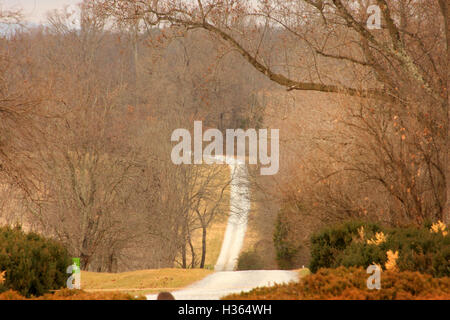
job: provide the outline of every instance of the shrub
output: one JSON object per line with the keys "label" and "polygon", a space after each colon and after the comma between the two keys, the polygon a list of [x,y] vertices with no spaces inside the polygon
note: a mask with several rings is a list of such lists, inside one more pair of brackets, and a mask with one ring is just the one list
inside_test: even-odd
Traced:
{"label": "shrub", "polygon": [[398,228],[390,230],[390,239],[387,240],[386,247],[399,251],[399,256],[397,264],[400,270],[408,270],[431,274],[436,277],[450,276],[450,237],[447,235],[433,233],[428,229],[407,228],[403,229]]}
{"label": "shrub", "polygon": [[295,268],[295,264],[296,255],[299,249],[299,245],[294,244],[289,238],[289,234],[290,232],[289,228],[289,224],[285,221],[283,216],[283,212],[280,212],[277,217],[273,238],[274,244],[276,251],[276,258],[279,268],[284,269],[291,269]]}
{"label": "shrub", "polygon": [[[87,292],[80,290],[61,289],[53,293],[48,293],[42,296],[38,297],[33,297],[29,300],[146,300],[145,296],[140,296],[136,297],[126,293],[118,292]],[[17,291],[10,290],[0,294],[0,300],[26,300],[27,298],[21,295]]]}
{"label": "shrub", "polygon": [[368,275],[363,268],[350,267],[352,268],[340,267],[336,269],[320,269],[317,273],[305,276],[299,283],[294,283],[278,285],[271,287],[258,288],[246,293],[236,294],[228,296],[222,299],[229,300],[316,300],[343,299],[360,300],[403,300],[426,299],[441,299],[446,300],[450,299],[450,277],[434,278],[430,275],[407,271],[403,272],[383,271],[381,274],[381,290],[369,290],[366,283]]}
{"label": "shrub", "polygon": [[245,251],[241,253],[238,259],[237,268],[239,270],[259,270],[263,269],[263,262],[257,252],[254,249],[252,250]]}
{"label": "shrub", "polygon": [[376,264],[384,266],[387,260],[386,250],[385,252],[382,247],[373,245],[368,245],[365,243],[361,243],[352,243],[341,252],[336,254],[335,261],[336,265],[331,266],[333,267],[342,266],[348,267],[355,266],[368,267],[369,265]]}
{"label": "shrub", "polygon": [[[382,231],[380,226],[372,223],[367,223],[355,221],[351,221],[344,224],[332,226],[324,229],[317,233],[312,235],[311,240],[311,259],[309,269],[314,273],[320,268],[333,268],[337,267],[341,264],[340,257],[343,251],[359,237],[360,237],[358,230],[362,227],[371,234]],[[360,262],[363,257],[354,257]],[[355,248],[356,251],[361,248]]]}
{"label": "shrub", "polygon": [[[374,263],[385,267],[387,260],[387,253],[390,249],[393,253],[398,251],[398,258],[395,263],[400,271],[417,271],[430,274],[436,277],[450,276],[450,237],[441,233],[430,232],[430,229],[413,227],[403,228],[383,228],[377,225],[351,222],[342,225],[327,229],[312,237],[311,263],[310,270],[315,273],[319,268],[328,268],[359,266],[365,268]],[[375,242],[377,233],[382,234],[386,240]],[[359,231],[364,230],[362,237]]]}
{"label": "shrub", "polygon": [[35,233],[24,233],[20,227],[12,228],[4,227],[0,229],[0,270],[6,271],[6,278],[3,284],[4,288],[12,289],[23,295],[28,297],[32,295],[37,296],[43,295],[51,290],[59,289],[65,286],[67,278],[66,269],[71,263],[67,250],[60,244],[56,241],[44,238]]}

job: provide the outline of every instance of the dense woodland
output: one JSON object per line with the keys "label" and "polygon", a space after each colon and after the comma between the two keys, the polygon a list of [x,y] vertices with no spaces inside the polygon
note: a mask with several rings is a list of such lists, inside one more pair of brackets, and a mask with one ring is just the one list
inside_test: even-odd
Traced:
{"label": "dense woodland", "polygon": [[[375,221],[389,226],[416,225],[449,219],[448,190],[448,50],[449,44],[448,5],[445,0],[426,0],[372,1],[381,7],[382,30],[369,30],[366,26],[368,1],[313,0],[205,1],[165,1],[98,0],[82,2],[78,11],[63,10],[49,13],[46,25],[29,27],[18,12],[0,10],[0,22],[6,27],[0,37],[0,222],[11,224],[17,223],[62,241],[74,256],[81,257],[83,270],[118,271],[179,266],[184,268],[204,267],[205,250],[193,247],[191,235],[196,230],[208,231],[211,223],[229,210],[224,191],[229,183],[217,166],[174,165],[170,160],[172,130],[179,128],[192,129],[194,120],[202,120],[205,128],[280,128],[280,173],[264,178],[251,165],[254,208],[251,214],[269,224],[267,240],[271,244],[276,218],[289,226],[287,236],[308,246],[307,237],[321,225],[348,219]],[[299,264],[308,258],[299,255]]]}

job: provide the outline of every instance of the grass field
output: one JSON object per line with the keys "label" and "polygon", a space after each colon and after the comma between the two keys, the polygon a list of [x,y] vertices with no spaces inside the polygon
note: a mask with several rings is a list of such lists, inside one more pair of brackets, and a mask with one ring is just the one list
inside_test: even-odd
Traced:
{"label": "grass field", "polygon": [[119,273],[102,273],[81,271],[81,289],[88,292],[111,291],[119,291],[134,294],[145,294],[156,293],[162,291],[170,291],[184,287],[203,278],[211,273],[211,270],[201,269],[184,269],[173,268],[169,269],[161,269],[143,270]]}

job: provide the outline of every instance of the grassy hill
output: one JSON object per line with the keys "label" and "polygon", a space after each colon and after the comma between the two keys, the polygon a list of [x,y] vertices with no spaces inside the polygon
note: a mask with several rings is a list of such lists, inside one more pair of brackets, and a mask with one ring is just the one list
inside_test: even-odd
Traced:
{"label": "grassy hill", "polygon": [[203,278],[211,273],[211,270],[201,269],[186,269],[172,268],[170,269],[161,269],[143,270],[119,273],[102,273],[82,271],[81,278],[81,289],[87,292],[118,291],[134,294],[147,294],[156,293],[162,291],[170,291],[184,287]]}

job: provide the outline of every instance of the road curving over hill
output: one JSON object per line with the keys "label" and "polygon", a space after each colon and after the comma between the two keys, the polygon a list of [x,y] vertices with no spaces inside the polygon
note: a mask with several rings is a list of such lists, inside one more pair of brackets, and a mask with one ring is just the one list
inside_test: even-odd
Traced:
{"label": "road curving over hill", "polygon": [[[173,291],[172,294],[176,300],[219,300],[220,298],[229,294],[249,291],[254,288],[273,285],[276,283],[288,283],[292,281],[298,281],[299,275],[297,271],[269,270],[252,270],[250,271],[228,271],[216,272],[193,284],[181,290]],[[148,295],[147,300],[155,300],[158,295]]]}
{"label": "road curving over hill", "polygon": [[[228,294],[249,291],[257,287],[268,286],[278,283],[286,283],[294,281],[298,281],[298,272],[294,271],[270,270],[235,271],[237,260],[243,244],[247,227],[248,215],[251,206],[248,176],[245,160],[236,159],[231,157],[215,157],[216,160],[225,161],[230,167],[231,175],[230,198],[230,212],[228,222],[219,256],[215,266],[216,272],[193,284],[183,289],[172,292],[176,300],[216,300]],[[145,296],[150,300],[155,300],[158,295],[154,294]]]}
{"label": "road curving over hill", "polygon": [[248,217],[251,205],[250,202],[250,198],[249,183],[247,175],[247,169],[244,161],[231,158],[227,158],[227,163],[230,167],[231,182],[230,187],[230,212],[224,238],[219,256],[215,266],[215,271],[232,271],[235,269],[237,262],[244,240],[247,227]]}

